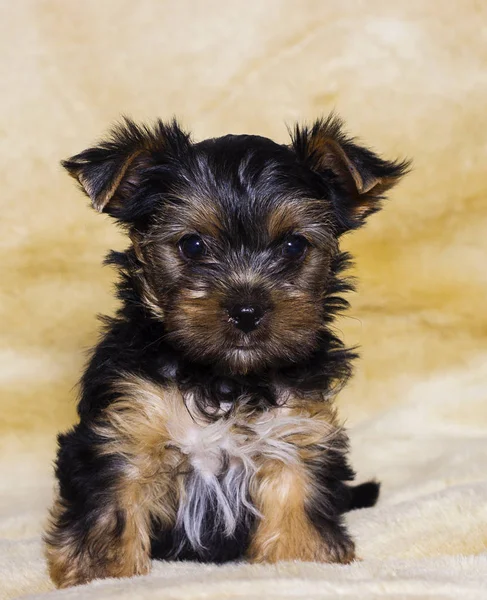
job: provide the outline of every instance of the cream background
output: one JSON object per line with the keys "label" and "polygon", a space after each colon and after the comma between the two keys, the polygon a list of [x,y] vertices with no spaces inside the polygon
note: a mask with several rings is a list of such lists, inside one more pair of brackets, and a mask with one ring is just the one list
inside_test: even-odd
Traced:
{"label": "cream background", "polygon": [[360,293],[352,296],[353,310],[339,325],[348,343],[359,343],[363,348],[355,379],[340,397],[341,412],[351,428],[354,463],[361,479],[377,475],[384,483],[379,507],[350,514],[349,522],[364,561],[345,567],[304,564],[253,567],[246,565],[211,566],[156,563],[152,576],[131,581],[97,583],[88,588],[50,594],[62,598],[407,598],[486,598],[487,558],[487,313],[486,308],[487,188],[487,4],[473,1],[238,0],[138,0],[3,0],[0,4],[0,275],[0,599],[32,594],[38,599],[51,590],[41,555],[40,531],[52,490],[51,465],[55,433],[74,422],[75,388],[86,350],[96,339],[96,313],[113,310],[111,270],[99,266],[106,249],[125,244],[109,220],[94,213],[59,165],[59,160],[87,147],[123,112],[137,119],[178,116],[198,139],[230,132],[258,133],[286,141],[285,123],[312,119],[336,107],[352,131],[386,156],[413,156],[414,171],[395,192],[387,208],[345,243],[356,254]]}

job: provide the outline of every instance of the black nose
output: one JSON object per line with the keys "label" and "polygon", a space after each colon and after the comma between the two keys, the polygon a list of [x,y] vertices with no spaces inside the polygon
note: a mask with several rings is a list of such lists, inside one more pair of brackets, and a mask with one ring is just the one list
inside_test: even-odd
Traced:
{"label": "black nose", "polygon": [[263,316],[264,311],[260,306],[252,304],[239,304],[231,307],[229,311],[230,321],[239,329],[245,333],[248,333],[257,328]]}

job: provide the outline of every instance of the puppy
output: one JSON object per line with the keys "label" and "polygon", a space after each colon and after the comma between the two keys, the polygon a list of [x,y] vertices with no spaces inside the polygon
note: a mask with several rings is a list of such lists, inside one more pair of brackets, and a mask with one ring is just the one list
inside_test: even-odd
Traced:
{"label": "puppy", "polygon": [[118,296],[122,304],[115,317],[104,317],[104,330],[82,378],[77,425],[59,438],[56,472],[59,485],[44,543],[50,574],[57,587],[67,587],[106,577],[124,577],[149,573],[152,558],[221,562],[242,558],[257,562],[296,560],[348,563],[354,559],[354,544],[343,523],[342,514],[349,509],[374,505],[380,488],[374,481],[352,488],[354,474],[347,460],[348,438],[338,420],[331,401],[350,375],[354,352],[345,348],[331,327],[335,314],[348,306],[342,295],[352,287],[343,276],[350,257],[339,249],[339,236],[362,225],[368,216],[378,210],[384,196],[408,170],[408,162],[387,162],[343,134],[341,121],[334,115],[309,127],[295,127],[290,145],[281,145],[261,136],[229,135],[196,143],[174,122],[145,128],[127,119],[105,141],[62,163],[81,185],[97,211],[109,214],[126,230],[131,242],[126,252],[111,252],[106,261],[119,270]]}

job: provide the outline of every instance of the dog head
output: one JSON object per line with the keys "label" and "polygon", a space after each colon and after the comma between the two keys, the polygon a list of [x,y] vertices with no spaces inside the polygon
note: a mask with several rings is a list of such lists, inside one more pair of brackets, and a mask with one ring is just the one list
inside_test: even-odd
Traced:
{"label": "dog head", "polygon": [[147,128],[127,120],[112,131],[110,138],[62,163],[80,183],[96,210],[109,214],[125,226],[133,243],[133,275],[141,298],[154,317],[164,321],[167,337],[191,359],[219,364],[237,374],[302,360],[315,349],[328,320],[325,300],[334,277],[339,237],[345,232],[361,226],[369,215],[378,210],[386,192],[407,172],[408,162],[391,162],[382,159],[344,134],[340,120],[333,116],[310,127],[295,127],[290,145],[281,145],[261,136],[229,135],[196,143],[175,122]]}

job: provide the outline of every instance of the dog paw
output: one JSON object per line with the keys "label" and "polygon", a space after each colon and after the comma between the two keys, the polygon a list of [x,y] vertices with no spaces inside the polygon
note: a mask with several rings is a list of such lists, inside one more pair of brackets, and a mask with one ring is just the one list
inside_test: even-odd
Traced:
{"label": "dog paw", "polygon": [[329,541],[327,546],[328,562],[335,563],[347,564],[355,560],[355,544],[351,539],[345,536],[341,536]]}
{"label": "dog paw", "polygon": [[350,563],[355,560],[355,545],[352,540],[344,538],[343,540],[335,540],[335,541],[330,548],[330,555],[333,563],[334,562],[345,564]]}

